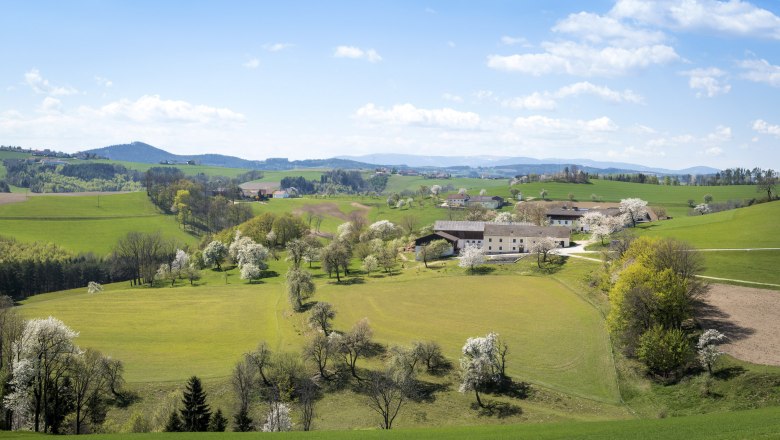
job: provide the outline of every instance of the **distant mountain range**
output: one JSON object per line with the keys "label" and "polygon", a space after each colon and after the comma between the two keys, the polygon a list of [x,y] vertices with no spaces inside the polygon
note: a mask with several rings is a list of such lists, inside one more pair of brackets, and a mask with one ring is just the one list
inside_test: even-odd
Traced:
{"label": "distant mountain range", "polygon": [[161,163],[186,163],[190,161],[198,164],[234,168],[269,170],[286,170],[300,168],[328,168],[367,169],[379,167],[417,168],[425,170],[445,169],[455,174],[480,176],[486,174],[496,176],[511,176],[519,174],[560,172],[565,166],[577,165],[589,173],[633,173],[637,172],[674,175],[697,174],[712,174],[718,172],[716,168],[700,166],[677,170],[648,167],[636,164],[585,159],[538,159],[526,157],[480,156],[423,156],[399,154],[374,154],[359,156],[342,156],[326,159],[289,160],[285,158],[269,158],[265,160],[250,160],[220,154],[178,155],[141,142],[133,142],[129,144],[115,145],[83,151],[113,160],[156,164]]}

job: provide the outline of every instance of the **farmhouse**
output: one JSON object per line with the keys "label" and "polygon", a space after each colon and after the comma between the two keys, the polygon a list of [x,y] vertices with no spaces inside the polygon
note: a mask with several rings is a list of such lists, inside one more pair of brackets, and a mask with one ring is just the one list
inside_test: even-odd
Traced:
{"label": "farmhouse", "polygon": [[530,245],[543,238],[548,237],[554,238],[561,247],[569,247],[571,230],[563,226],[538,226],[527,223],[501,223],[474,221],[436,221],[434,225],[434,233],[419,239],[415,242],[416,246],[426,244],[435,239],[445,239],[452,243],[456,252],[467,246],[477,246],[485,249],[487,254],[519,253],[526,252]]}
{"label": "farmhouse", "polygon": [[449,207],[461,207],[461,208],[466,206],[466,202],[470,197],[466,194],[461,194],[451,194],[446,197],[446,202]]}
{"label": "farmhouse", "polygon": [[487,209],[497,209],[504,205],[504,198],[497,196],[470,196],[467,194],[451,194],[447,196],[446,203],[449,208],[460,208],[478,205],[480,205]]}
{"label": "farmhouse", "polygon": [[239,185],[239,188],[243,197],[251,199],[263,199],[268,197],[275,189],[279,188],[280,184],[277,182],[246,182]]}
{"label": "farmhouse", "polygon": [[557,207],[549,209],[546,215],[548,222],[551,226],[565,226],[572,230],[588,232],[589,228],[588,225],[581,224],[580,220],[587,212],[598,212],[606,216],[613,217],[617,217],[621,215],[619,209],[615,207],[603,208],[593,208],[591,209],[575,207]]}
{"label": "farmhouse", "polygon": [[290,193],[286,190],[278,190],[273,192],[273,198],[276,199],[289,198],[291,197]]}

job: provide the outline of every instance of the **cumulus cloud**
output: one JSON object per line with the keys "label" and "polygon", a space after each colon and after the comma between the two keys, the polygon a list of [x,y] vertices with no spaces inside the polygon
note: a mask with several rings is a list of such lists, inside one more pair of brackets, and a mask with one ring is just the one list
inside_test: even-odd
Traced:
{"label": "cumulus cloud", "polygon": [[590,120],[576,120],[551,118],[539,115],[534,115],[526,117],[519,117],[514,120],[513,125],[515,128],[538,133],[551,132],[568,133],[574,133],[583,131],[588,132],[604,132],[615,131],[619,128],[611,119],[606,116]]}
{"label": "cumulus cloud", "polygon": [[44,98],[44,99],[40,107],[41,112],[48,113],[56,113],[60,112],[62,108],[62,104],[59,99],[48,96]]}
{"label": "cumulus cloud", "polygon": [[373,49],[364,50],[354,46],[338,46],[335,50],[333,56],[337,58],[364,59],[370,62],[374,63],[382,61],[382,57]]}
{"label": "cumulus cloud", "polygon": [[94,78],[95,82],[100,86],[107,88],[109,88],[113,86],[113,82],[110,80],[104,77],[95,75]]}
{"label": "cumulus cloud", "polygon": [[523,37],[514,37],[504,35],[506,36],[502,36],[500,40],[503,45],[511,46],[516,45],[520,45],[524,47],[529,47],[530,45],[527,39]]}
{"label": "cumulus cloud", "polygon": [[725,82],[726,72],[714,67],[708,68],[699,68],[683,72],[681,74],[689,77],[689,87],[697,91],[696,96],[700,98],[705,97],[711,98],[721,94],[726,94],[731,90],[731,86]]}
{"label": "cumulus cloud", "polygon": [[264,50],[271,52],[277,52],[294,46],[293,44],[289,43],[267,43],[262,46]]}
{"label": "cumulus cloud", "polygon": [[651,45],[663,42],[666,38],[662,32],[653,30],[641,29],[622,22],[613,17],[586,12],[575,13],[560,21],[552,28],[553,32],[572,34],[594,44],[608,43],[613,45],[633,47]]}
{"label": "cumulus cloud", "polygon": [[536,92],[530,95],[503,100],[502,105],[512,108],[535,110],[554,110],[557,106],[557,100],[570,97],[574,97],[582,95],[592,95],[609,102],[618,103],[643,103],[643,97],[630,90],[618,91],[611,89],[606,86],[599,86],[587,81],[574,83],[563,87],[553,92]]}
{"label": "cumulus cloud", "polygon": [[642,23],[665,27],[676,30],[695,31],[701,30],[743,36],[780,39],[780,17],[769,11],[758,7],[747,1],[737,0],[722,1],[718,0],[618,0],[608,15],[618,19],[627,19]]}
{"label": "cumulus cloud", "polygon": [[244,122],[245,116],[226,108],[220,108],[203,105],[199,105],[180,100],[166,100],[157,95],[145,95],[135,100],[121,99],[98,108],[80,107],[79,112],[84,115],[130,120],[135,122],[184,123],[191,123],[206,124],[224,122]]}
{"label": "cumulus cloud", "polygon": [[[773,135],[780,138],[780,125],[774,125],[769,123],[762,119],[757,119],[752,124],[752,129],[759,133]],[[758,139],[754,138],[754,142]]]}
{"label": "cumulus cloud", "polygon": [[567,41],[561,42],[548,42],[541,44],[546,51],[541,53],[517,54],[507,56],[495,55],[489,55],[487,63],[488,67],[498,70],[521,73],[537,76],[562,73],[578,76],[603,76],[607,77],[620,76],[635,70],[658,64],[665,64],[678,60],[679,56],[672,47],[664,45],[657,45],[633,47],[622,47],[610,46],[599,48],[591,45]]}
{"label": "cumulus cloud", "polygon": [[766,59],[761,59],[759,60],[744,60],[738,63],[738,66],[744,70],[741,78],[756,82],[765,83],[775,87],[780,87],[780,66],[770,64]]}
{"label": "cumulus cloud", "polygon": [[704,154],[708,156],[716,157],[721,155],[725,152],[722,148],[718,147],[711,147],[704,150]]}
{"label": "cumulus cloud", "polygon": [[56,86],[52,84],[46,79],[43,77],[38,69],[32,69],[23,75],[25,82],[35,93],[56,96],[72,95],[78,93],[78,90],[72,87],[66,86]]}
{"label": "cumulus cloud", "polygon": [[428,109],[418,108],[409,103],[396,105],[387,109],[369,103],[355,111],[355,118],[374,123],[380,123],[394,125],[403,125],[468,129],[477,128],[480,123],[480,118],[478,114],[471,112],[462,112],[450,108],[434,109]]}
{"label": "cumulus cloud", "polygon": [[638,147],[633,145],[624,148],[621,150],[607,150],[606,156],[612,158],[632,158],[641,157],[645,158],[652,157],[665,157],[667,153],[663,150],[651,147]]}

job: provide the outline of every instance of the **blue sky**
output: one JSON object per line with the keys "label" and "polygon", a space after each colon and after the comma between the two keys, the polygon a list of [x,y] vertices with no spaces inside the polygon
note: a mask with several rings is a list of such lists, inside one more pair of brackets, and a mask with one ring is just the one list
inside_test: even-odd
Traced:
{"label": "blue sky", "polygon": [[485,155],[576,158],[630,162],[676,169],[694,165],[780,167],[780,4],[774,1],[662,0],[605,1],[279,2],[24,1],[0,3],[0,62],[0,144],[74,151],[139,140],[178,153],[217,152],[255,159],[270,157],[311,158],[391,152],[430,155]]}

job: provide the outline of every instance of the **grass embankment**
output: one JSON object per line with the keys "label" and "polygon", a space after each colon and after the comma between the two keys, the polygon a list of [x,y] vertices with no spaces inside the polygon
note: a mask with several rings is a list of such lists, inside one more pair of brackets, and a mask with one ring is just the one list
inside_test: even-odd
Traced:
{"label": "grass embankment", "polygon": [[119,238],[132,231],[147,232],[160,231],[165,237],[175,239],[182,243],[191,244],[196,243],[196,238],[182,231],[173,216],[167,216],[159,213],[144,192],[122,194],[81,196],[51,195],[32,196],[23,202],[0,205],[0,234],[24,241],[52,242],[74,252],[93,252],[99,255],[108,254]]}
{"label": "grass embankment", "polygon": [[[457,440],[515,438],[530,438],[542,440],[584,439],[599,440],[647,439],[686,440],[780,439],[780,408],[768,408],[755,410],[710,414],[676,418],[598,422],[569,422],[565,423],[462,427],[456,428],[398,429],[388,431],[317,431],[261,434],[257,433],[163,433],[95,435],[88,437],[110,440],[138,440],[181,439],[224,440],[262,437],[288,439],[408,439],[446,439]],[[26,439],[45,438],[42,434],[14,432],[4,433],[3,438],[16,439]]]}

